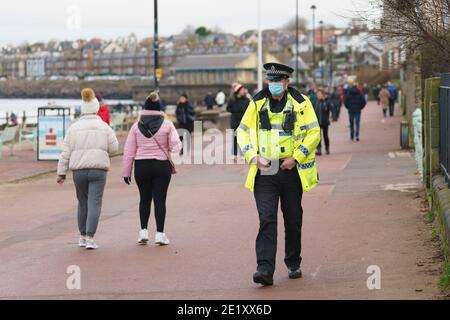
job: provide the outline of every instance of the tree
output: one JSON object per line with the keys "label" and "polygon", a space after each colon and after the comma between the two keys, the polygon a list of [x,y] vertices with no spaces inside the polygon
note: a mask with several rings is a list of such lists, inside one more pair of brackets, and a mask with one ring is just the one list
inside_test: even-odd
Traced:
{"label": "tree", "polygon": [[195,34],[196,34],[201,37],[206,37],[210,35],[211,33],[211,31],[206,28],[207,27],[202,26],[200,27],[199,27],[195,30]]}
{"label": "tree", "polygon": [[371,9],[361,13],[368,22],[376,26],[372,32],[386,40],[393,40],[398,41],[407,52],[420,52],[424,61],[430,66],[429,73],[450,71],[450,0],[371,0],[370,5]]}
{"label": "tree", "polygon": [[195,34],[195,27],[191,25],[187,25],[183,30],[181,33],[182,35],[186,35],[190,36]]}
{"label": "tree", "polygon": [[[296,32],[296,17],[292,17],[282,28],[283,30],[291,32]],[[302,32],[306,32],[307,30],[308,22],[305,18],[299,17],[299,31]]]}

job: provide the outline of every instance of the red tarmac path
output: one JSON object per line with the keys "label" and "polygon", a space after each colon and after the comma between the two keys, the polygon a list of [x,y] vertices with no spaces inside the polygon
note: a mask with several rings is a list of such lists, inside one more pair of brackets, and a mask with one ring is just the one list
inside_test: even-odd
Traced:
{"label": "red tarmac path", "polygon": [[[289,280],[283,261],[284,244],[281,214],[280,221],[278,266],[274,287],[261,288],[251,282],[255,269],[254,243],[259,223],[253,197],[243,186],[247,168],[239,165],[221,166],[182,166],[172,182],[168,202],[167,234],[173,243],[168,247],[136,246],[138,228],[138,194],[135,186],[127,187],[120,177],[121,158],[114,158],[104,200],[104,208],[97,238],[101,250],[90,252],[77,248],[76,202],[73,184],[70,179],[64,187],[56,186],[53,174],[23,182],[0,185],[0,299],[253,299],[432,299],[440,296],[437,287],[439,266],[436,247],[430,241],[430,228],[424,224],[418,196],[420,187],[412,153],[399,151],[399,117],[381,121],[381,112],[375,104],[370,104],[363,115],[361,143],[350,142],[346,111],[338,124],[331,127],[332,155],[318,158],[321,184],[315,191],[304,196],[303,280]],[[72,265],[80,266],[82,274],[82,290],[71,291],[66,288],[67,268]],[[367,268],[372,265],[380,266],[382,274],[382,290],[369,291],[367,287]],[[150,232],[156,232],[152,214]]]}

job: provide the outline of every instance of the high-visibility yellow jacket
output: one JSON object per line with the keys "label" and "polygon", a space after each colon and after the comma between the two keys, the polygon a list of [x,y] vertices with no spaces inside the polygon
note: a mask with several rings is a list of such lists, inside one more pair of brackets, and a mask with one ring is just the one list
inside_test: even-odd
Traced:
{"label": "high-visibility yellow jacket", "polygon": [[[292,150],[284,150],[278,153],[280,158],[285,158],[286,153],[292,156],[298,163],[297,169],[301,180],[304,192],[312,191],[318,185],[318,173],[317,164],[315,160],[315,153],[321,139],[320,128],[312,103],[308,98],[293,88],[289,88],[288,92],[287,107],[293,105],[295,113],[295,123],[293,133],[288,135],[292,140]],[[263,156],[264,152],[263,148],[271,148],[271,146],[265,146],[261,144],[261,140],[267,141],[267,133],[261,130],[260,110],[269,104],[271,95],[267,88],[256,95],[250,104],[245,114],[237,131],[238,143],[250,167],[245,187],[254,192],[255,180],[258,173],[258,168],[255,162],[257,156]],[[272,129],[272,136],[286,136],[283,132],[278,123],[273,124],[271,119]],[[282,145],[286,146],[285,139]]]}

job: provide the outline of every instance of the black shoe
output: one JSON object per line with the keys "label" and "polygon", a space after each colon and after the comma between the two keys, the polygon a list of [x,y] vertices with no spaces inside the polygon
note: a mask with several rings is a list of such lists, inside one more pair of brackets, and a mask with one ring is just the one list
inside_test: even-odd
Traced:
{"label": "black shoe", "polygon": [[289,278],[292,279],[298,279],[302,278],[302,272],[300,268],[296,270],[289,270]]}
{"label": "black shoe", "polygon": [[330,155],[330,150],[328,148],[326,151],[327,156],[328,155]]}
{"label": "black shoe", "polygon": [[358,141],[356,142],[360,142],[360,138],[355,139]]}
{"label": "black shoe", "polygon": [[253,275],[253,279],[256,284],[260,284],[264,286],[272,286],[273,284],[273,277],[268,273],[263,273],[258,271]]}
{"label": "black shoe", "polygon": [[322,156],[322,151],[320,150],[319,149],[316,153],[317,156]]}

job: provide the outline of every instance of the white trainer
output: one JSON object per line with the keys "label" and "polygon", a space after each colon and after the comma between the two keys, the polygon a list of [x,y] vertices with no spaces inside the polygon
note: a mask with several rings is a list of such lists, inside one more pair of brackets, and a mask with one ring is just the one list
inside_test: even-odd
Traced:
{"label": "white trainer", "polygon": [[97,244],[93,241],[95,240],[87,240],[86,243],[86,249],[89,250],[95,250],[99,248]]}
{"label": "white trainer", "polygon": [[82,238],[80,238],[78,243],[79,247],[84,248],[86,247],[87,241],[86,239],[81,237]]}
{"label": "white trainer", "polygon": [[149,234],[147,229],[144,229],[140,231],[139,234],[138,244],[142,245],[146,245],[149,241]]}
{"label": "white trainer", "polygon": [[170,244],[170,242],[165,233],[160,233],[158,232],[155,237],[155,243],[158,245],[165,246]]}

